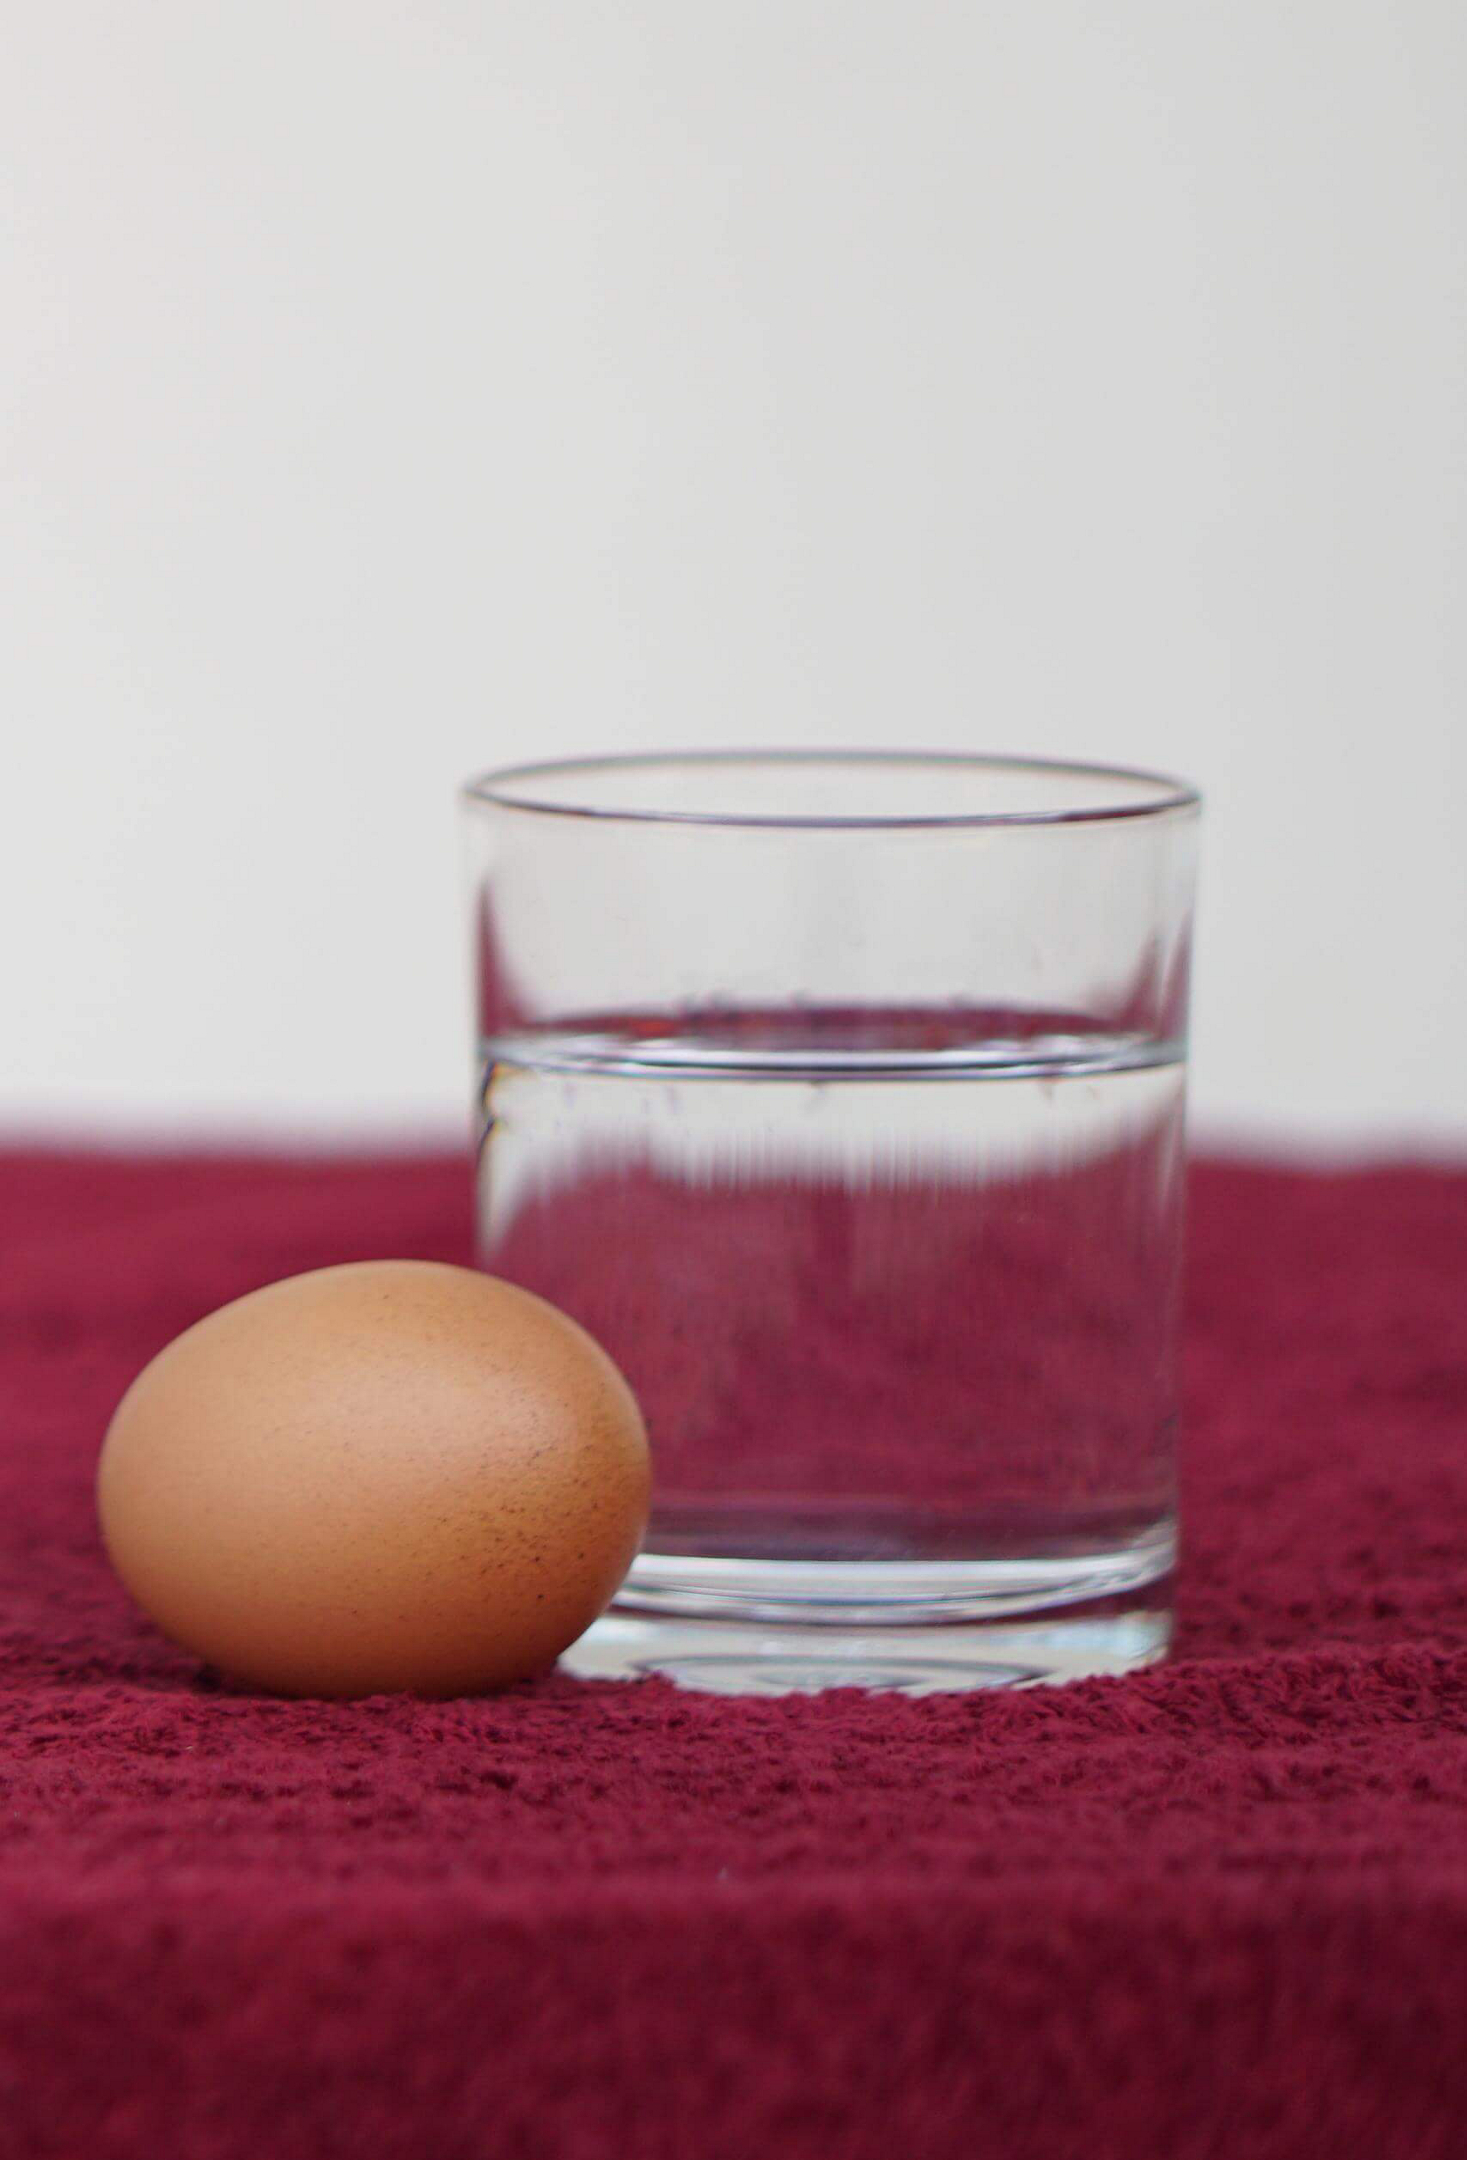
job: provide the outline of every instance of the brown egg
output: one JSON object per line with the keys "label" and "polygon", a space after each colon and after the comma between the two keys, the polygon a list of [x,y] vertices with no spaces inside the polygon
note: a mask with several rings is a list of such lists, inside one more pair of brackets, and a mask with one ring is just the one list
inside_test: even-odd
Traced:
{"label": "brown egg", "polygon": [[350,1696],[398,1689],[444,1696],[500,1686],[546,1669],[611,1600],[645,1530],[650,1474],[645,1432],[635,1400],[613,1363],[573,1321],[531,1293],[470,1270],[409,1260],[340,1266],[280,1281],[226,1306],[183,1333],[140,1374],[117,1408],[104,1442],[97,1485],[103,1537],[123,1583],[169,1637],[224,1672],[257,1687],[295,1695]]}

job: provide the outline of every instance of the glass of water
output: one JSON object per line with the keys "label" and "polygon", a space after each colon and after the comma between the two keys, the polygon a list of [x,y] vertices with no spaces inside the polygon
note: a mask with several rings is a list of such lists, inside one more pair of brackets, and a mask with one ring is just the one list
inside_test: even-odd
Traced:
{"label": "glass of water", "polygon": [[616,1359],[641,1400],[653,1445],[655,1494],[648,1540],[614,1606],[564,1661],[585,1675],[665,1674],[689,1686],[764,1693],[852,1683],[921,1692],[1125,1671],[1164,1655],[1171,1629],[1187,987],[1198,796],[1179,782],[1119,769],[974,756],[795,753],[614,757],[494,772],[468,786],[480,1037],[479,1261],[577,1317]]}

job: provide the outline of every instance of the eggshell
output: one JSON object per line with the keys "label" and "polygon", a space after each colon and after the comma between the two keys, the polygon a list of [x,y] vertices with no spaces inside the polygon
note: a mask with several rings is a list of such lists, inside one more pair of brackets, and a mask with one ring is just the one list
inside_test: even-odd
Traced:
{"label": "eggshell", "polygon": [[611,1600],[646,1528],[649,1455],[639,1408],[614,1364],[576,1323],[536,1296],[475,1271],[422,1262],[386,1261],[336,1267],[280,1281],[226,1306],[183,1333],[141,1373],[119,1405],[104,1441],[97,1486],[103,1538],[123,1583],[169,1637],[225,1673],[263,1689],[296,1695],[351,1696],[399,1689],[443,1696],[498,1687],[546,1669]]}

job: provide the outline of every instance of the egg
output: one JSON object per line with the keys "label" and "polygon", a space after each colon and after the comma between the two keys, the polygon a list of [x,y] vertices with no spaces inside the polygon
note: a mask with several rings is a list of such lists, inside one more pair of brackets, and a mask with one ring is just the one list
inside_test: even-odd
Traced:
{"label": "egg", "polygon": [[640,1410],[615,1365],[575,1322],[537,1296],[476,1271],[419,1261],[381,1261],[328,1268],[276,1282],[222,1308],[178,1336],[134,1381],[111,1419],[100,1458],[97,1499],[104,1542],[123,1584],[168,1637],[225,1674],[254,1687],[285,1694],[342,1697],[397,1690],[444,1696],[496,1688],[543,1671],[604,1610],[626,1573],[646,1527],[650,1461]]}

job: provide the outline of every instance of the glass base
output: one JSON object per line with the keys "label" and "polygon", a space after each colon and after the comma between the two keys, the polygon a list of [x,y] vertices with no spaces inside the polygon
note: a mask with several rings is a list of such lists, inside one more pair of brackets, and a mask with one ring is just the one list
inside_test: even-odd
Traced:
{"label": "glass base", "polygon": [[665,1677],[686,1688],[729,1694],[775,1695],[847,1686],[911,1694],[1062,1682],[1132,1671],[1165,1657],[1172,1633],[1171,1592],[1174,1540],[1169,1524],[1116,1551],[1072,1557],[954,1562],[848,1563],[721,1559],[643,1554],[613,1607],[564,1654],[560,1669],[586,1679]]}

